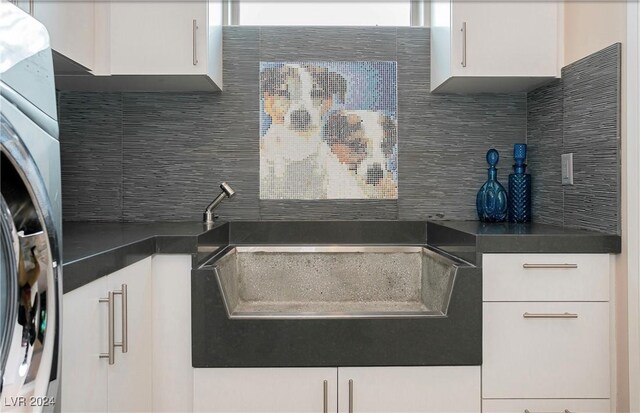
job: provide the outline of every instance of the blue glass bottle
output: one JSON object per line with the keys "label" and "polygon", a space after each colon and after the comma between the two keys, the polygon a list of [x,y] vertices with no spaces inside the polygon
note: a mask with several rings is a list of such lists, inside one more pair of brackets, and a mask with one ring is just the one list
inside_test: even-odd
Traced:
{"label": "blue glass bottle", "polygon": [[477,195],[476,203],[479,220],[483,222],[504,222],[507,218],[507,194],[503,186],[497,180],[497,171],[496,166],[499,160],[499,155],[498,151],[494,149],[490,149],[487,153],[486,158],[489,165],[488,172],[488,179],[480,189]]}
{"label": "blue glass bottle", "polygon": [[508,204],[509,222],[522,223],[531,221],[531,175],[525,173],[526,167],[526,161],[527,144],[514,144],[514,173],[509,175],[508,186],[509,191]]}

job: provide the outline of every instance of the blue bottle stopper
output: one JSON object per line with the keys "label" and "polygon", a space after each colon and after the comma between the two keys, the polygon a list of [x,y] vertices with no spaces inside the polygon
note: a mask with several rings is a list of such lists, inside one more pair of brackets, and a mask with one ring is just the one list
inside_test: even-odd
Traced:
{"label": "blue bottle stopper", "polygon": [[527,149],[527,144],[514,144],[514,162],[515,160],[514,168],[514,172],[517,174],[524,173],[526,168],[526,164],[524,163],[526,159]]}
{"label": "blue bottle stopper", "polygon": [[499,160],[499,152],[495,149],[490,149],[489,151],[488,149],[486,156],[487,162],[490,166],[495,168]]}

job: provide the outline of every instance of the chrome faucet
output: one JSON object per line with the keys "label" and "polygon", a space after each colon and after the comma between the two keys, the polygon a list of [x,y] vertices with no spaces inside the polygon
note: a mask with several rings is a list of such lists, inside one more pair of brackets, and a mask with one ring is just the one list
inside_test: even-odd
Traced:
{"label": "chrome faucet", "polygon": [[222,191],[207,207],[204,212],[203,217],[204,223],[209,224],[213,224],[217,216],[214,215],[214,210],[226,197],[231,198],[235,195],[235,191],[224,181],[220,186]]}

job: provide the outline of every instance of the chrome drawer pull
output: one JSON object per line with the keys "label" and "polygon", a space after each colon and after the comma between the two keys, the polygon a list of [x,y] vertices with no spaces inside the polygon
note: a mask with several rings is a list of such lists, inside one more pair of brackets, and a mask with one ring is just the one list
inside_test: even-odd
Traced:
{"label": "chrome drawer pull", "polygon": [[115,361],[114,360],[114,350],[115,346],[114,335],[114,292],[110,291],[107,298],[100,298],[99,302],[108,304],[108,353],[101,353],[98,358],[108,358],[108,365],[113,365]]}
{"label": "chrome drawer pull", "polygon": [[115,295],[122,295],[122,300],[121,304],[122,308],[122,343],[114,343],[114,346],[121,347],[122,353],[128,353],[128,305],[127,284],[122,284],[121,290],[115,291],[112,293]]}
{"label": "chrome drawer pull", "polygon": [[198,28],[196,19],[193,19],[192,24],[192,63],[194,67],[198,64],[197,53],[197,46],[196,42],[197,34],[197,30]]}
{"label": "chrome drawer pull", "polygon": [[565,318],[569,318],[573,319],[578,318],[578,314],[574,313],[570,313],[566,312],[562,313],[531,313],[525,312],[523,315],[524,318],[560,318],[564,319]]}
{"label": "chrome drawer pull", "polygon": [[329,381],[325,380],[323,382],[323,413],[328,413],[328,382]]}
{"label": "chrome drawer pull", "polygon": [[[571,410],[566,409],[561,413],[576,413],[574,412],[569,411]],[[536,413],[534,412],[533,412],[527,409],[526,410],[525,408],[524,413]]]}
{"label": "chrome drawer pull", "polygon": [[466,22],[462,22],[461,33],[462,31],[462,55],[461,66],[466,68],[467,64],[467,27]]}
{"label": "chrome drawer pull", "polygon": [[353,396],[353,381],[351,378],[348,383],[349,387],[348,402],[348,413],[354,413]]}
{"label": "chrome drawer pull", "polygon": [[562,264],[532,264],[526,263],[522,265],[524,269],[577,269],[579,265],[575,264],[570,264],[566,263]]}

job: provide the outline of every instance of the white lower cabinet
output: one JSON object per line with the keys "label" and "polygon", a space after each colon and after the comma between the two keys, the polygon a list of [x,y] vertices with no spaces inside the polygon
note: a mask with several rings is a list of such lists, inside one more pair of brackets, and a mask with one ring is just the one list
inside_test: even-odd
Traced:
{"label": "white lower cabinet", "polygon": [[483,412],[607,412],[611,410],[611,316],[609,296],[611,290],[610,256],[599,254],[484,254],[483,259],[483,327],[482,403]]}
{"label": "white lower cabinet", "polygon": [[481,412],[480,366],[448,367],[428,367],[298,368],[194,369],[194,411],[223,413],[236,412],[258,413],[275,412],[338,412],[342,413],[407,412]]}
{"label": "white lower cabinet", "polygon": [[126,286],[128,298],[126,307],[122,305],[121,297],[115,297],[115,343],[122,343],[125,330],[122,325],[123,320],[127,320],[127,352],[123,353],[121,347],[116,347],[115,363],[108,368],[108,412],[138,412],[151,411],[152,407],[152,358],[151,325],[149,318],[151,311],[151,257],[135,264],[107,276],[110,291],[117,291]]}
{"label": "white lower cabinet", "polygon": [[[609,320],[608,303],[576,302],[539,303],[535,302],[501,303],[483,304],[483,397],[488,398],[609,398]],[[560,315],[551,319],[550,315]]]}
{"label": "white lower cabinet", "polygon": [[205,412],[228,413],[234,412],[253,413],[279,412],[302,413],[320,412],[337,413],[337,368],[194,368],[194,412]]}
{"label": "white lower cabinet", "polygon": [[152,263],[152,306],[151,317],[152,333],[149,339],[153,344],[153,412],[189,412],[193,410],[193,372],[191,354],[191,275],[192,259],[190,255],[154,255]]}
{"label": "white lower cabinet", "polygon": [[[148,258],[70,292],[63,296],[63,318],[61,410],[67,412],[84,412],[151,411],[151,327],[148,318],[151,308],[150,282],[152,258]],[[110,334],[116,345],[113,349],[113,364],[109,364],[109,359],[99,355],[109,353]],[[114,306],[113,329],[109,328],[108,317],[110,306]],[[99,301],[110,297],[114,299],[112,303]],[[126,302],[122,293],[124,284],[127,292]],[[126,341],[127,353],[123,352]]]}
{"label": "white lower cabinet", "polygon": [[610,410],[610,403],[608,399],[563,399],[559,400],[549,399],[507,399],[503,400],[483,400],[482,405],[482,409],[483,413],[501,413],[528,412],[532,413],[549,412],[556,412],[561,413],[566,412],[577,413],[602,413]]}
{"label": "white lower cabinet", "polygon": [[104,277],[63,295],[62,329],[61,412],[107,412],[107,400],[108,366],[107,361],[98,357],[100,352],[105,352],[107,347],[107,307],[97,299],[104,297],[108,289],[107,279]]}
{"label": "white lower cabinet", "polygon": [[338,368],[338,412],[378,413],[458,412],[480,412],[481,391],[480,386],[480,366],[430,366],[426,367],[382,367]]}

